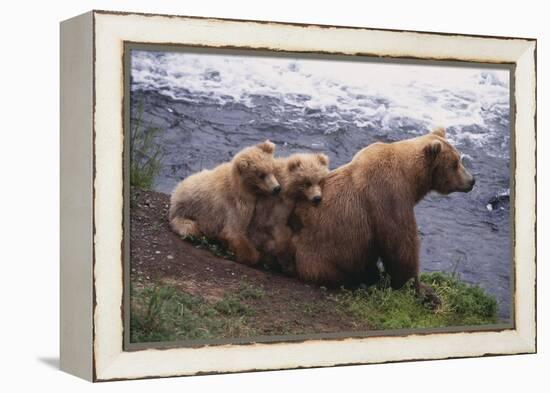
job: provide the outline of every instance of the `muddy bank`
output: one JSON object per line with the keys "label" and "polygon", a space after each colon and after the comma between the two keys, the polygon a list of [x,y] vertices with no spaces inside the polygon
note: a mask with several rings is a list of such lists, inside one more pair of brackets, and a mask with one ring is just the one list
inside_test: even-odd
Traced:
{"label": "muddy bank", "polygon": [[[201,297],[213,302],[221,300],[227,295],[238,293],[245,285],[261,288],[264,295],[255,299],[248,299],[248,305],[255,310],[249,321],[259,335],[287,334],[290,329],[293,333],[318,333],[359,330],[366,330],[370,327],[364,322],[352,317],[343,315],[336,310],[333,301],[328,298],[329,291],[300,282],[293,278],[259,268],[252,268],[212,255],[208,250],[200,249],[188,242],[184,241],[171,231],[166,219],[169,200],[167,195],[155,192],[136,191],[131,222],[131,282],[137,285],[169,284],[188,294]],[[315,305],[315,310],[303,305]]]}

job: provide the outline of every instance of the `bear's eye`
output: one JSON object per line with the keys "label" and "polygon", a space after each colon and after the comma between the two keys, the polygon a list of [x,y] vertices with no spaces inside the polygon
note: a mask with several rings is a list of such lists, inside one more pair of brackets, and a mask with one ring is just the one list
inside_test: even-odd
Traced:
{"label": "bear's eye", "polygon": [[306,181],[304,184],[305,187],[311,187],[312,183],[310,181]]}
{"label": "bear's eye", "polygon": [[260,173],[259,172],[258,177],[263,180],[264,178],[265,180],[266,174],[264,173]]}

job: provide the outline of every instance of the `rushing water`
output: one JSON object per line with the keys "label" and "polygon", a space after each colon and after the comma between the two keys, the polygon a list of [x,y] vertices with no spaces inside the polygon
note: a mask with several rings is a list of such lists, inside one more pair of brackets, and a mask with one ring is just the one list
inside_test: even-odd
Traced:
{"label": "rushing water", "polygon": [[158,191],[170,193],[176,183],[190,174],[228,160],[243,147],[268,138],[277,144],[277,154],[284,155],[296,152],[321,151],[330,155],[331,169],[347,163],[360,148],[377,141],[389,142],[421,135],[437,124],[446,126],[448,139],[465,155],[466,165],[476,177],[476,186],[471,193],[445,196],[430,194],[415,208],[421,239],[421,267],[423,271],[457,272],[464,281],[480,285],[498,298],[500,316],[504,321],[510,317],[509,142],[509,74],[508,70],[353,61],[218,55],[210,54],[132,51],[131,104],[133,122],[141,107],[143,124],[161,128],[156,140],[163,148],[163,166],[155,185]]}

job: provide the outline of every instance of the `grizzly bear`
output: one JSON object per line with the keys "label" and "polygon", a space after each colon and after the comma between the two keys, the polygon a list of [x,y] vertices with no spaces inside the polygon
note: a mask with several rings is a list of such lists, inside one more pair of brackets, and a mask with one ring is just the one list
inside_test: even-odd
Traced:
{"label": "grizzly bear", "polygon": [[238,262],[250,265],[257,264],[260,254],[248,238],[247,231],[254,212],[257,199],[260,195],[276,194],[280,192],[281,186],[274,175],[275,165],[273,154],[275,146],[271,141],[265,141],[254,146],[243,149],[230,162],[224,163],[210,170],[204,170],[190,176],[178,184],[171,195],[169,213],[169,221],[173,230],[182,237],[193,236],[203,236],[220,241],[234,253]]}
{"label": "grizzly bear", "polygon": [[349,163],[334,170],[325,178],[323,188],[323,200],[317,208],[303,205],[296,208],[295,214],[301,228],[293,236],[292,241],[295,252],[296,273],[300,279],[326,285],[357,284],[361,282],[371,284],[379,280],[378,258],[391,279],[391,286],[396,289],[401,287],[412,278],[418,295],[424,294],[427,300],[439,302],[431,289],[420,285],[419,279],[419,241],[414,206],[431,190],[444,194],[472,191],[476,179],[462,165],[460,153],[446,140],[444,129],[438,129],[426,135],[393,143],[375,143],[359,151]]}
{"label": "grizzly bear", "polygon": [[263,195],[258,198],[254,215],[249,228],[249,237],[260,252],[264,261],[270,265],[277,265],[287,274],[293,274],[293,255],[290,242],[292,231],[288,225],[289,218],[296,205],[302,203],[317,205],[321,202],[322,196],[321,185],[324,178],[329,172],[329,159],[325,154],[318,153],[314,154],[294,154],[286,158],[279,158],[275,160],[275,176],[278,180],[282,188],[281,192],[277,195]]}

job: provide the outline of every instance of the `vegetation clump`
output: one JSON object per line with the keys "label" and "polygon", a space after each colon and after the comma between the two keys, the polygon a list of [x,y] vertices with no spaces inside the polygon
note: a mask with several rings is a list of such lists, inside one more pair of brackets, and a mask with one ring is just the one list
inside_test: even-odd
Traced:
{"label": "vegetation clump", "polygon": [[235,255],[231,251],[226,249],[223,245],[218,242],[209,239],[204,236],[197,237],[190,235],[184,238],[192,244],[197,248],[206,250],[210,252],[215,256],[226,259],[231,260],[235,260]]}
{"label": "vegetation clump", "polygon": [[216,301],[209,301],[199,296],[195,296],[179,290],[172,286],[163,284],[146,287],[132,287],[130,330],[131,342],[163,342],[183,340],[212,339],[230,337],[246,337],[255,335],[255,331],[247,322],[247,318],[253,314],[253,310],[241,300],[244,298],[236,294],[229,294]]}
{"label": "vegetation clump", "polygon": [[348,290],[344,289],[330,296],[336,303],[341,313],[350,313],[360,320],[366,321],[373,330],[397,329],[428,328],[493,324],[498,322],[497,313],[497,303],[494,297],[487,294],[479,286],[471,286],[459,280],[458,276],[436,272],[434,273],[424,273],[420,275],[421,282],[432,287],[441,300],[441,305],[434,310],[426,307],[418,297],[411,282],[399,291],[391,289],[388,276],[384,277],[377,285],[364,289]]}
{"label": "vegetation clump", "polygon": [[162,130],[151,125],[145,127],[142,120],[143,114],[143,105],[139,104],[137,110],[137,115],[132,124],[130,136],[130,182],[131,186],[144,190],[148,190],[152,189],[155,179],[159,173],[162,166],[163,158],[163,152],[161,146],[155,142],[155,138]]}

